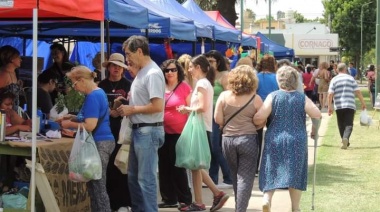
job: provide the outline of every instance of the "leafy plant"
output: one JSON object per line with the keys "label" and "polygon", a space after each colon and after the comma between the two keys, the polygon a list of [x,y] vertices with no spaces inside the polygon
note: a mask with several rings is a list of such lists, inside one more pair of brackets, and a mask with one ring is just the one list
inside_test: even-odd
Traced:
{"label": "leafy plant", "polygon": [[82,105],[84,101],[84,95],[76,91],[72,88],[72,82],[66,77],[65,76],[64,81],[65,85],[69,88],[65,96],[61,93],[58,94],[58,98],[56,98],[57,107],[56,108],[57,112],[59,113],[63,111],[65,106],[67,108],[69,112],[78,112],[82,106]]}
{"label": "leafy plant", "polygon": [[65,98],[63,94],[62,93],[58,93],[58,97],[55,99],[56,105],[56,110],[58,114],[62,112],[64,110],[65,106]]}

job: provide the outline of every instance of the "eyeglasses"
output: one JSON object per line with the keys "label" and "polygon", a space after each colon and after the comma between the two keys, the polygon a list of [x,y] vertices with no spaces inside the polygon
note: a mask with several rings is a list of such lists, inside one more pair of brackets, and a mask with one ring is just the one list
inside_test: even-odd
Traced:
{"label": "eyeglasses", "polygon": [[212,63],[216,63],[218,61],[214,60],[209,60],[207,61],[211,64]]}
{"label": "eyeglasses", "polygon": [[72,85],[73,88],[75,88],[76,84],[80,81],[78,80],[76,80]]}
{"label": "eyeglasses", "polygon": [[178,71],[177,68],[167,68],[163,71],[166,73],[169,73],[171,71],[173,73]]}

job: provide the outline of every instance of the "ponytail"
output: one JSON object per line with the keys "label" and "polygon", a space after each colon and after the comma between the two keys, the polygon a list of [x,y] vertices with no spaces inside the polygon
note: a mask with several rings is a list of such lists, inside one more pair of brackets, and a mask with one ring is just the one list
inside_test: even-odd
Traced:
{"label": "ponytail", "polygon": [[209,70],[206,74],[206,78],[208,79],[212,86],[214,86],[215,76],[215,71],[213,67],[211,66],[209,66]]}

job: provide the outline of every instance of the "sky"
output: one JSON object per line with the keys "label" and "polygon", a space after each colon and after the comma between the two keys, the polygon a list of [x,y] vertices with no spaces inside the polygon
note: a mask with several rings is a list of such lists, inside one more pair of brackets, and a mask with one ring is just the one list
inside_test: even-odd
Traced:
{"label": "sky", "polygon": [[[281,10],[281,11],[285,12],[290,9],[302,14],[305,18],[309,19],[313,19],[317,17],[322,17],[324,9],[322,2],[322,0],[276,0],[274,1],[272,0],[272,17],[276,18],[277,11]],[[244,8],[248,8],[254,11],[256,15],[256,19],[265,18],[269,13],[269,8],[268,4],[269,0],[265,1],[266,0],[258,0],[258,4],[256,4],[256,0],[245,0]],[[240,10],[240,6],[239,4],[239,8],[238,13]]]}

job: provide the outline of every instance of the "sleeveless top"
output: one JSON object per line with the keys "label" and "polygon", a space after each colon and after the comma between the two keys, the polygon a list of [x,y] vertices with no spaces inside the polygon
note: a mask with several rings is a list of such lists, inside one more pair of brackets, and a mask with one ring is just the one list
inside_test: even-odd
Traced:
{"label": "sleeveless top", "polygon": [[12,83],[8,85],[4,88],[6,89],[12,93],[12,94],[16,96],[15,97],[14,101],[13,108],[16,112],[18,111],[19,103],[19,96],[21,89],[19,85],[15,83]]}
{"label": "sleeveless top", "polygon": [[214,91],[213,100],[213,105],[215,108],[215,105],[219,96],[224,90],[224,89],[221,83],[217,80],[214,83],[214,88],[213,86]]}
{"label": "sleeveless top", "polygon": [[[248,105],[227,123],[223,130],[223,136],[237,136],[242,135],[257,134],[257,132],[255,126],[253,122],[253,117],[256,113],[257,112],[255,108],[254,107],[254,98]],[[240,107],[233,106],[226,103],[225,99],[221,100],[224,104],[223,112],[224,116],[224,121],[226,121],[242,107],[246,104],[246,102]]]}

